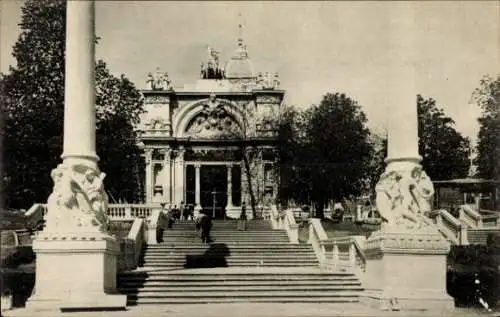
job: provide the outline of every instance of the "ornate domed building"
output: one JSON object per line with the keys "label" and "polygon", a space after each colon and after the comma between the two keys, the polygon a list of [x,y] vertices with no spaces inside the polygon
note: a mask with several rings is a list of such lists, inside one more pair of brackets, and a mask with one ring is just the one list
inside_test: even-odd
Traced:
{"label": "ornate domed building", "polygon": [[157,72],[148,76],[149,89],[143,90],[146,112],[142,119],[140,141],[145,157],[145,202],[162,202],[175,205],[182,203],[195,206],[195,212],[203,210],[217,217],[238,218],[242,203],[259,208],[277,197],[278,182],[275,171],[277,159],[278,116],[285,92],[279,88],[278,75],[255,75],[245,43],[240,35],[234,54],[223,68],[219,64],[219,52],[209,47],[207,60],[201,64],[200,78],[193,84],[173,89],[166,73]]}

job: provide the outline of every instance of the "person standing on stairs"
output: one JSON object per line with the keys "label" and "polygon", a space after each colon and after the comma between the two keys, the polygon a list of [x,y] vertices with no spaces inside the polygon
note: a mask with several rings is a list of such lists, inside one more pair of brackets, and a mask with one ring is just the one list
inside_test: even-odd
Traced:
{"label": "person standing on stairs", "polygon": [[199,234],[200,237],[202,241],[202,243],[209,243],[211,239],[210,238],[210,231],[212,226],[212,222],[211,218],[207,215],[203,213],[200,213],[196,220],[195,219],[196,230]]}
{"label": "person standing on stairs", "polygon": [[242,202],[241,211],[241,213],[239,217],[237,228],[237,230],[241,231],[245,231],[247,228],[247,219],[246,210],[246,206],[245,202]]}

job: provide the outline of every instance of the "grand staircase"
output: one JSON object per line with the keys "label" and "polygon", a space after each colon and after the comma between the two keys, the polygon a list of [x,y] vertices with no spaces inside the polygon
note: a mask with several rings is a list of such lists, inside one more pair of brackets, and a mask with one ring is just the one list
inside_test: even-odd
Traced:
{"label": "grand staircase", "polygon": [[190,221],[177,221],[173,228],[165,231],[162,242],[157,245],[151,245],[145,248],[143,266],[136,271],[123,273],[118,276],[118,291],[128,295],[128,305],[143,304],[178,304],[201,303],[256,302],[357,302],[362,289],[359,280],[352,274],[344,272],[325,272],[319,269],[318,261],[310,245],[303,244],[295,245],[289,244],[286,231],[272,230],[268,221],[260,220],[249,221],[247,231],[238,231],[236,221],[215,220],[211,235],[213,241],[209,244],[202,244],[195,231],[194,223]]}

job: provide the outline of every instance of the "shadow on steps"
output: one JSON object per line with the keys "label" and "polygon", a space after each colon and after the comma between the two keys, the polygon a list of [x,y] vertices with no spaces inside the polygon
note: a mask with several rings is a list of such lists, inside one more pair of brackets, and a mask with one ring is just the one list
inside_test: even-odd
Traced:
{"label": "shadow on steps", "polygon": [[228,267],[226,257],[230,256],[230,251],[227,245],[223,243],[214,243],[201,255],[186,255],[186,261],[183,268],[207,268],[224,267]]}

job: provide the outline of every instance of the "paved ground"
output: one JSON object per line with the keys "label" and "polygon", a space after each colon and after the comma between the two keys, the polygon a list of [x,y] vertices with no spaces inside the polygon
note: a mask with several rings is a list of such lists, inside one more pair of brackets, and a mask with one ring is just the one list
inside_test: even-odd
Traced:
{"label": "paved ground", "polygon": [[198,305],[172,305],[129,307],[126,311],[88,312],[79,312],[63,313],[56,311],[29,311],[25,309],[19,309],[3,312],[2,316],[45,317],[72,316],[79,317],[126,317],[130,316],[157,317],[269,317],[334,317],[338,316],[355,317],[370,317],[374,316],[381,317],[443,317],[482,316],[489,317],[491,316],[500,317],[500,310],[496,313],[489,313],[483,310],[458,308],[453,310],[447,311],[405,310],[397,312],[387,312],[381,311],[359,304],[200,304]]}

